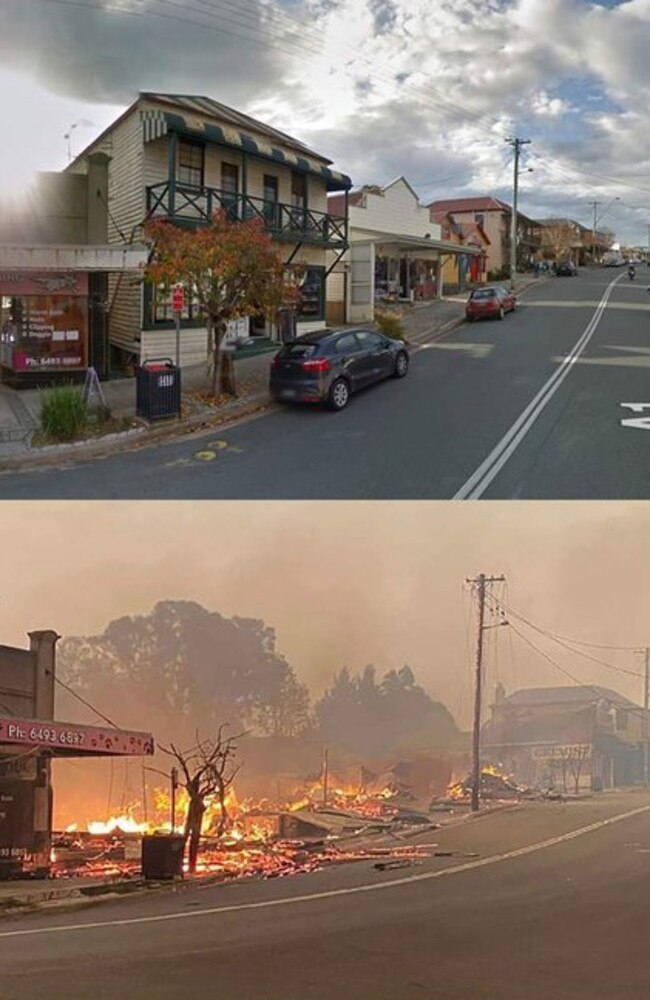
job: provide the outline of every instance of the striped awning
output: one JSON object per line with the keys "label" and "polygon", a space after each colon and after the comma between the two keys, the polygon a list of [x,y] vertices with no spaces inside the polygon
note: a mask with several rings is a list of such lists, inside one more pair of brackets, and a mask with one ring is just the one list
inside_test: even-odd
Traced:
{"label": "striped awning", "polygon": [[207,121],[197,116],[184,115],[158,110],[141,110],[144,142],[149,142],[160,138],[171,132],[197,137],[224,146],[307,173],[317,176],[326,181],[328,191],[344,191],[350,189],[352,185],[351,179],[346,175],[333,170],[329,167],[303,155],[265,143],[260,137],[254,137],[235,128]]}

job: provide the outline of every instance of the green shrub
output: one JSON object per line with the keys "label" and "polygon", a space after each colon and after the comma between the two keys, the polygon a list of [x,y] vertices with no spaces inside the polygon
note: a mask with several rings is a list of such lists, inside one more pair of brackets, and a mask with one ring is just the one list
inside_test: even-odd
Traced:
{"label": "green shrub", "polygon": [[509,267],[505,266],[500,269],[489,271],[487,276],[488,282],[503,281],[510,277],[510,271]]}
{"label": "green shrub", "polygon": [[40,426],[44,436],[57,441],[69,441],[80,435],[87,425],[88,417],[86,404],[80,391],[75,386],[62,386],[44,391],[41,396],[40,419]]}
{"label": "green shrub", "polygon": [[406,336],[402,314],[397,312],[375,311],[375,324],[382,334],[392,339],[406,341]]}

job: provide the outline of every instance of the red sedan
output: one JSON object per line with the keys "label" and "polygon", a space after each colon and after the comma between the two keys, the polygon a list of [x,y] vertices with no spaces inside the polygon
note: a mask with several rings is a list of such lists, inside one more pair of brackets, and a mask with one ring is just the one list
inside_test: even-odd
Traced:
{"label": "red sedan", "polygon": [[483,317],[497,318],[502,320],[507,312],[515,311],[517,306],[516,297],[503,285],[476,288],[471,294],[466,306],[466,318],[470,322]]}

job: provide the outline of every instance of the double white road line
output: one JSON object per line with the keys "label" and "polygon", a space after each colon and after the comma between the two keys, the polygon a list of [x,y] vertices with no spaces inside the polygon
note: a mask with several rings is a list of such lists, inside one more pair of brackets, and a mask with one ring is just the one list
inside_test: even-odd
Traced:
{"label": "double white road line", "polygon": [[615,286],[623,276],[619,275],[607,287],[591,320],[571,351],[553,373],[488,456],[457,492],[452,499],[480,499],[517,448],[569,374],[573,366],[578,360],[587,347],[595,332]]}

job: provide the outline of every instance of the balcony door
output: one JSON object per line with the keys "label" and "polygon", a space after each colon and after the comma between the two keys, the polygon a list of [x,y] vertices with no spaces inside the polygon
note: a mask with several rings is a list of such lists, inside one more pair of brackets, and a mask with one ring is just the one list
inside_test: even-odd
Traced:
{"label": "balcony door", "polygon": [[305,174],[293,171],[292,174],[291,197],[291,220],[292,228],[300,230],[304,230],[306,225],[307,199],[307,178]]}
{"label": "balcony door", "polygon": [[239,166],[232,164],[223,162],[221,166],[221,183],[222,201],[223,207],[230,221],[237,221],[239,217],[238,205],[239,203]]}
{"label": "balcony door", "polygon": [[264,177],[263,198],[264,204],[264,215],[265,221],[268,227],[275,230],[279,228],[279,186],[277,176],[265,174]]}

